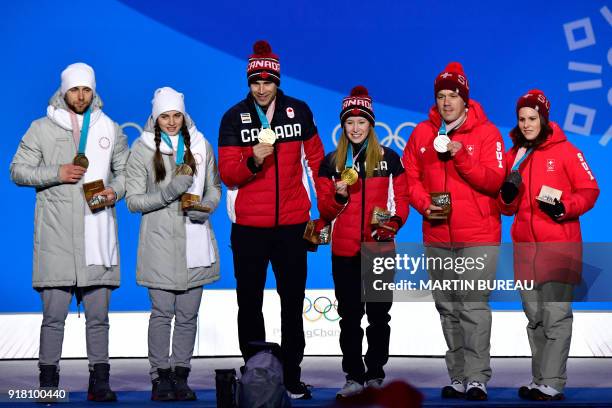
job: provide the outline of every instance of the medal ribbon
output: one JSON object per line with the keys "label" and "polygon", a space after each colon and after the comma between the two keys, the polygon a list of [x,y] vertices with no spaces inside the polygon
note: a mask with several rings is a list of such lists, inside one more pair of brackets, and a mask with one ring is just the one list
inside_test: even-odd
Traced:
{"label": "medal ribbon", "polygon": [[349,145],[349,148],[347,152],[347,156],[345,164],[345,168],[353,168],[354,164],[353,163],[354,160],[355,162],[363,150],[367,147],[368,143],[367,139],[360,149],[355,157],[353,157],[353,150],[352,145]]}
{"label": "medal ribbon", "polygon": [[459,118],[452,122],[447,124],[444,120],[441,121],[441,125],[438,132],[438,135],[448,135],[449,133],[463,124],[467,117],[467,112],[464,112]]}
{"label": "medal ribbon", "polygon": [[[178,166],[184,163],[184,153],[185,147],[182,132],[179,131],[178,135],[179,137],[176,158],[176,165]],[[170,136],[165,133],[166,132],[161,132],[161,138],[171,150],[174,150]]]}
{"label": "medal ribbon", "polygon": [[270,128],[270,125],[267,117],[263,112],[263,111],[260,106],[256,103],[254,103],[255,105],[255,107],[263,129]]}
{"label": "medal ribbon", "polygon": [[[521,148],[520,148],[515,159],[515,161],[511,170],[512,171],[518,171],[520,165],[529,155],[532,151],[531,147],[525,151],[525,147]],[[519,159],[519,154],[521,153],[521,149],[524,153]]]}
{"label": "medal ribbon", "polygon": [[446,126],[446,124],[444,120],[442,120],[441,123],[441,125],[438,132],[438,135],[447,135]]}
{"label": "medal ribbon", "polygon": [[[78,150],[78,155],[85,155],[85,151],[87,143],[88,134],[90,122],[91,111],[91,107],[89,107],[84,114],[83,119],[83,123],[81,129]],[[75,130],[73,121],[73,136]]]}

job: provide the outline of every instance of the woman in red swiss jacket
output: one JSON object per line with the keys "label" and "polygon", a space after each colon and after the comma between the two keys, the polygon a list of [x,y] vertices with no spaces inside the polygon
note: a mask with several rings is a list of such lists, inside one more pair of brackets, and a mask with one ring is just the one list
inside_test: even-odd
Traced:
{"label": "woman in red swiss jacket", "polygon": [[515,278],[519,280],[532,280],[535,285],[534,290],[521,292],[524,311],[528,319],[527,332],[532,353],[532,380],[530,384],[519,388],[520,398],[535,400],[559,400],[564,398],[563,393],[567,377],[566,366],[571,340],[573,319],[571,305],[573,285],[580,282],[582,250],[582,242],[579,217],[592,208],[599,194],[599,189],[593,174],[581,152],[569,142],[560,127],[549,119],[550,102],[540,90],[532,90],[518,100],[516,108],[518,123],[511,133],[514,145],[508,152],[506,159],[510,173],[502,187],[500,197],[502,213],[515,216],[511,234],[514,244],[514,256]]}
{"label": "woman in red swiss jacket", "polygon": [[[327,155],[320,168],[319,175],[323,188],[317,202],[322,220],[326,223],[334,221],[331,234],[332,248],[332,269],[340,321],[340,344],[343,354],[342,367],[346,375],[346,385],[336,394],[339,399],[362,392],[364,385],[376,387],[382,384],[385,374],[383,368],[388,359],[390,329],[389,325],[391,301],[362,301],[363,288],[360,263],[361,259],[361,243],[369,241],[393,241],[396,233],[406,220],[408,213],[407,186],[403,167],[399,155],[389,148],[380,146],[374,129],[375,121],[371,98],[366,88],[357,85],[343,101],[340,117],[342,132],[336,151]],[[375,206],[389,211],[390,217],[381,223],[371,224],[372,216]],[[369,323],[366,333],[369,346],[364,360],[362,356],[363,331],[360,323],[365,312]]]}

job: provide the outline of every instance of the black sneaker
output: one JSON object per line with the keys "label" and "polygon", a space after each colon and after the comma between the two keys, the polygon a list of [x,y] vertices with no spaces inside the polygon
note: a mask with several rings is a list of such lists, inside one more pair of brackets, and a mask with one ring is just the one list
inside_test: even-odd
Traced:
{"label": "black sneaker", "polygon": [[488,399],[486,388],[485,384],[478,381],[471,381],[467,386],[466,395],[466,399],[472,401],[484,401]]}
{"label": "black sneaker", "polygon": [[307,400],[312,399],[311,386],[307,385],[303,382],[300,382],[295,384],[290,385],[286,385],[287,393],[291,399],[300,399]]}
{"label": "black sneaker", "polygon": [[446,386],[442,388],[441,393],[441,397],[445,399],[457,399],[465,397],[465,388],[462,382],[458,380],[453,380],[451,384]]}

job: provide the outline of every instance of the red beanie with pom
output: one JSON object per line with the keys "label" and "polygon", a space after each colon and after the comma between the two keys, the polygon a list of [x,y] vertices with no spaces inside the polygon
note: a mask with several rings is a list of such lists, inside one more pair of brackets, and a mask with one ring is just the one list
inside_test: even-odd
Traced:
{"label": "red beanie with pom", "polygon": [[347,118],[351,116],[360,116],[366,118],[374,127],[375,123],[375,117],[373,109],[372,100],[368,93],[368,90],[363,86],[355,86],[351,91],[350,95],[344,98],[342,104],[342,109],[340,115],[340,119],[342,126]]}
{"label": "red beanie with pom", "polygon": [[550,106],[550,102],[541,90],[536,89],[528,90],[528,93],[522,96],[517,100],[516,110],[517,116],[520,109],[524,107],[528,107],[537,110],[548,122],[549,118]]}
{"label": "red beanie with pom", "polygon": [[278,86],[280,86],[280,65],[278,55],[274,54],[269,43],[264,40],[258,40],[253,46],[253,53],[249,58],[247,68],[247,77],[249,86],[252,83],[260,80],[273,82]]}
{"label": "red beanie with pom", "polygon": [[434,82],[434,96],[435,98],[440,90],[450,90],[459,94],[465,103],[468,104],[469,100],[469,84],[461,64],[457,62],[452,62],[447,65],[444,71],[437,76]]}

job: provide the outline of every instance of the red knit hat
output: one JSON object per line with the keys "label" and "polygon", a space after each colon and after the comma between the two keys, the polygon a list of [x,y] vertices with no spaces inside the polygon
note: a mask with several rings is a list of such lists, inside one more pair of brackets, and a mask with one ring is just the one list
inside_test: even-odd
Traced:
{"label": "red knit hat", "polygon": [[278,86],[280,86],[280,65],[278,55],[274,54],[269,43],[264,40],[260,40],[253,44],[253,53],[249,58],[247,68],[247,74],[248,84],[261,80],[274,82]]}
{"label": "red knit hat", "polygon": [[436,96],[440,90],[451,90],[459,94],[466,104],[469,102],[469,84],[461,64],[457,62],[450,62],[442,73],[437,76],[434,82],[434,96]]}
{"label": "red knit hat", "polygon": [[520,109],[524,107],[529,107],[538,111],[548,122],[549,118],[550,106],[550,102],[541,90],[536,89],[528,90],[528,93],[522,96],[517,100],[516,110],[517,116]]}
{"label": "red knit hat", "polygon": [[369,95],[366,87],[360,85],[353,88],[349,96],[344,98],[342,104],[342,109],[340,115],[340,119],[342,126],[347,118],[351,116],[360,116],[366,118],[374,127],[375,123],[375,117],[372,103],[372,99]]}

